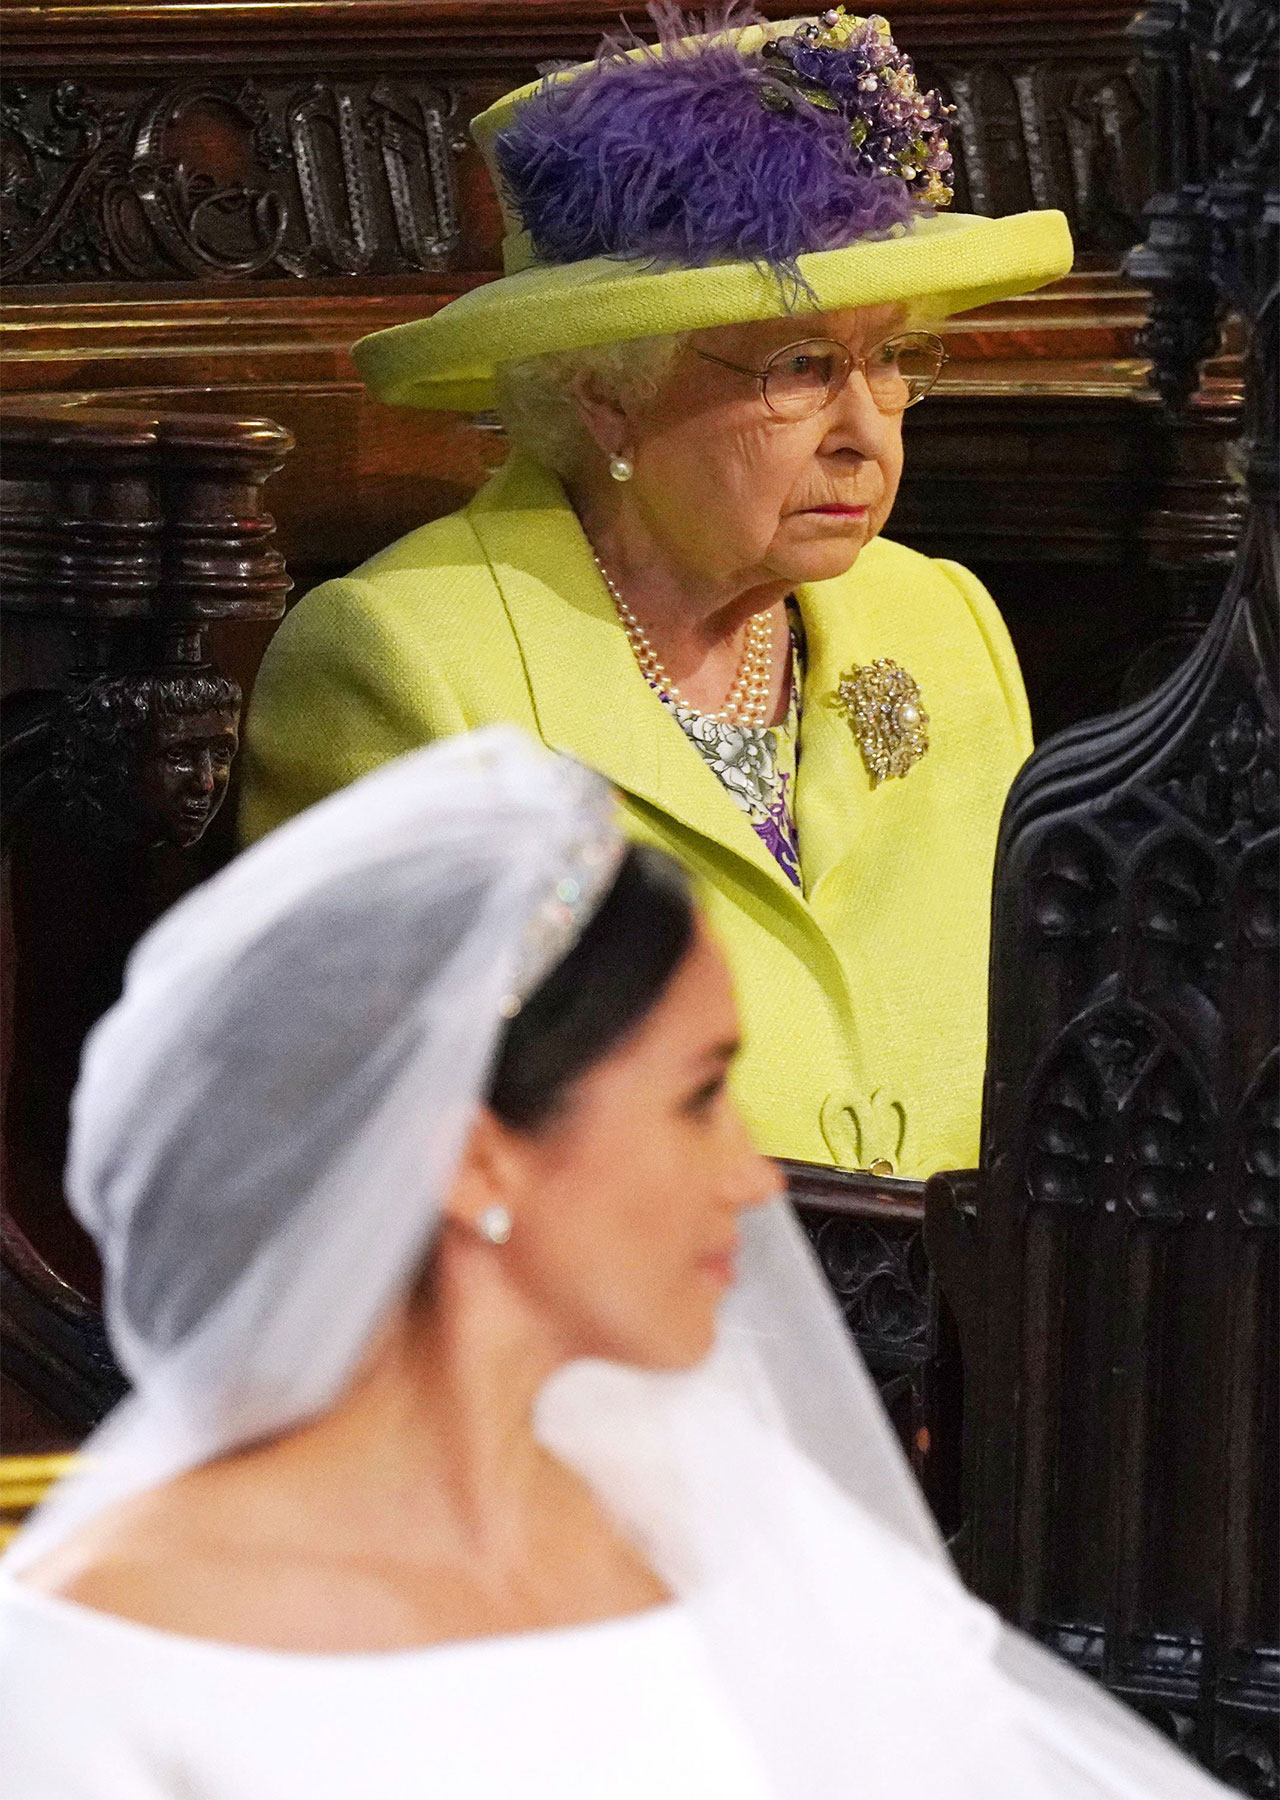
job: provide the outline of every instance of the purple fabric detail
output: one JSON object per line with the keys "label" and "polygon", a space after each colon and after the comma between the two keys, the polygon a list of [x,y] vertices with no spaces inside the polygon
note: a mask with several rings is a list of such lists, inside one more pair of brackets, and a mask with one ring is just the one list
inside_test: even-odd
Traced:
{"label": "purple fabric detail", "polygon": [[772,804],[765,819],[752,821],[753,828],[779,864],[782,870],[797,888],[802,886],[798,838],[787,795],[789,777],[784,773],[779,777],[780,795]]}
{"label": "purple fabric detail", "polygon": [[[549,83],[522,106],[495,144],[499,172],[543,262],[561,264],[604,255],[691,267],[726,258],[767,264],[797,280],[796,259],[804,253],[842,247],[868,236],[882,236],[920,210],[905,179],[874,171],[853,141],[848,113],[813,104],[761,59],[715,44],[693,51],[622,61],[607,47],[593,69],[569,82]],[[852,51],[816,52],[839,69],[857,60]],[[668,15],[664,35],[675,29]]]}

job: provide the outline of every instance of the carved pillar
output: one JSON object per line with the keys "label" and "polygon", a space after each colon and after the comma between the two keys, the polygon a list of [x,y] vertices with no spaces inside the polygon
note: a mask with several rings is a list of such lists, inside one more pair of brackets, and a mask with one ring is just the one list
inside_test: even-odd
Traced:
{"label": "carved pillar", "polygon": [[66,1108],[84,1033],[118,991],[124,957],[146,924],[203,872],[193,853],[226,794],[238,739],[240,689],[206,659],[210,628],[279,618],[289,586],[261,490],[293,444],[289,434],[271,422],[29,405],[0,408],[4,442],[3,543],[0,549],[5,635],[3,759],[5,990],[5,1189],[0,1221],[5,1278],[3,1333],[6,1383],[18,1389],[18,1410],[76,1437],[98,1416],[120,1387],[97,1322],[95,1259],[60,1196]]}
{"label": "carved pillar", "polygon": [[1134,347],[1150,360],[1149,381],[1166,405],[1165,430],[1154,446],[1162,462],[1159,502],[1144,522],[1142,536],[1151,564],[1162,573],[1168,595],[1168,622],[1161,637],[1127,674],[1124,698],[1145,694],[1181,661],[1212,619],[1229,575],[1244,514],[1243,499],[1231,475],[1229,444],[1240,430],[1238,387],[1214,360],[1220,348],[1228,350],[1227,366],[1238,363],[1238,342],[1229,321],[1230,297],[1215,281],[1212,267],[1213,233],[1205,202],[1216,153],[1203,65],[1204,8],[1187,0],[1150,0],[1129,27],[1139,51],[1138,74],[1146,89],[1149,153],[1154,193],[1143,211],[1144,238],[1124,258],[1124,271],[1150,292],[1149,314]]}
{"label": "carved pillar", "polygon": [[1280,1173],[1277,689],[1277,297],[1280,273],[1275,10],[1263,0],[1157,5],[1146,15],[1172,58],[1165,85],[1170,144],[1194,177],[1151,213],[1151,261],[1165,259],[1173,220],[1195,269],[1174,259],[1162,305],[1183,321],[1151,340],[1157,384],[1176,401],[1190,389],[1205,318],[1204,283],[1246,323],[1245,527],[1226,593],[1206,637],[1176,673],[1130,710],[1074,728],[1045,743],[1014,784],[1002,827],[995,882],[991,1027],[981,1170],[976,1192],[943,1178],[926,1193],[926,1244],[959,1320],[966,1370],[967,1572],[979,1593],[1161,1724],[1244,1794],[1277,1794],[1276,1716],[1280,1706],[1277,1546],[1277,1177]]}

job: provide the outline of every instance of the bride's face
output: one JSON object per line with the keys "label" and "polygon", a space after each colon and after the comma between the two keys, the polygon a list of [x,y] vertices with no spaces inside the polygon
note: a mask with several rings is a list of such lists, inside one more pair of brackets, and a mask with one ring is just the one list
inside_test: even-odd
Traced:
{"label": "bride's face", "polygon": [[510,1276],[551,1325],[567,1357],[597,1356],[650,1368],[679,1368],[698,1362],[711,1348],[718,1306],[732,1282],[740,1215],[778,1191],[778,1173],[753,1148],[725,1085],[738,1041],[738,1022],[728,970],[721,954],[702,927],[658,1003],[632,1035],[577,1082],[565,1107],[522,1144],[522,1187],[514,1232],[503,1253]]}

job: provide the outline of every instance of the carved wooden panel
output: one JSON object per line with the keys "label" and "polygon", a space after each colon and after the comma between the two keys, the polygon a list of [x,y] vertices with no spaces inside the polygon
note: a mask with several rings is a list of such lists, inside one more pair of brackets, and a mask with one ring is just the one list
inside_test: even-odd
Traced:
{"label": "carved wooden panel", "polygon": [[457,254],[462,238],[452,161],[463,142],[456,98],[422,80],[229,77],[215,73],[168,83],[13,82],[4,96],[0,120],[2,218],[0,277],[8,282],[160,281],[410,274],[438,270]]}
{"label": "carved wooden panel", "polygon": [[993,216],[1040,207],[1057,207],[1068,215],[1080,254],[1105,257],[1129,246],[1138,235],[1141,208],[1149,192],[1143,95],[1126,68],[1124,53],[1088,34],[1082,53],[1063,44],[1033,55],[970,56],[963,61],[934,56],[925,42],[917,53],[921,74],[930,86],[938,86],[956,110],[951,142],[956,162],[956,204],[960,209]]}
{"label": "carved wooden panel", "polygon": [[[433,273],[457,264],[463,241],[456,162],[473,155],[464,125],[482,98],[473,85],[442,84],[427,70],[359,79],[225,72],[151,83],[105,78],[12,81],[0,102],[0,277],[10,283],[208,281]],[[1058,206],[1070,217],[1081,253],[1113,253],[1133,243],[1147,186],[1140,95],[1116,57],[1082,60],[1061,45],[1024,59],[922,60],[922,72],[955,106],[956,205],[992,215],[1038,206]],[[495,218],[481,264],[499,269]]]}
{"label": "carved wooden panel", "polygon": [[1242,539],[1225,596],[1206,635],[1178,671],[1130,711],[1077,726],[1044,744],[1015,781],[1002,826],[995,879],[991,1024],[980,1178],[934,1181],[926,1194],[926,1241],[940,1282],[956,1307],[964,1350],[969,1573],[981,1594],[1156,1721],[1246,1795],[1280,1793],[1279,1555],[1280,1131],[1280,695],[1277,678],[1280,465],[1276,402],[1280,392],[1277,14],[1260,0],[1155,0],[1141,27],[1163,69],[1173,191],[1154,199],[1139,260],[1158,291],[1155,381],[1176,406],[1192,391],[1205,320],[1235,306],[1247,323]]}
{"label": "carved wooden panel", "polygon": [[923,1243],[924,1183],[796,1163],[780,1163],[791,1198],[848,1327],[857,1342],[904,1449],[945,1534],[953,1532],[960,1521],[960,1401],[962,1377],[953,1320],[935,1290]]}

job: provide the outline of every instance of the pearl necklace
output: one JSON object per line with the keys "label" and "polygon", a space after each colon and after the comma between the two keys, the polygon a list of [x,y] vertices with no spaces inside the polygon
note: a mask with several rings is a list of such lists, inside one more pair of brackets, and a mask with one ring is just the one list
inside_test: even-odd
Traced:
{"label": "pearl necklace", "polygon": [[[765,726],[772,683],[774,652],[774,622],[772,612],[753,615],[747,626],[741,660],[723,707],[717,712],[701,715],[721,723],[757,728]],[[682,695],[668,675],[650,639],[593,549],[593,559],[612,600],[637,662],[649,685],[673,705],[687,712],[698,712]]]}

